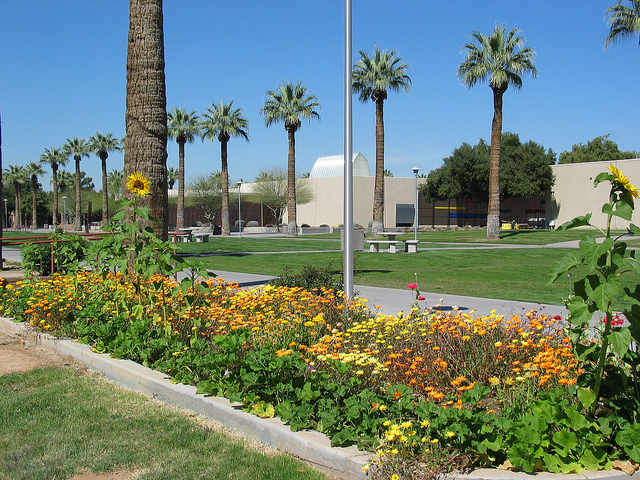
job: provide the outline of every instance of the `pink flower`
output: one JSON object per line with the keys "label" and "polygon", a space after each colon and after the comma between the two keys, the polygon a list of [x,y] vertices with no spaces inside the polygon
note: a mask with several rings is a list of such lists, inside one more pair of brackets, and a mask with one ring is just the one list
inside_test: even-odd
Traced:
{"label": "pink flower", "polygon": [[414,283],[409,283],[407,286],[407,288],[414,290],[418,288],[418,285]]}
{"label": "pink flower", "polygon": [[556,315],[552,318],[555,320],[561,320],[564,318],[560,315]]}
{"label": "pink flower", "polygon": [[608,323],[613,326],[619,326],[623,324],[624,323],[624,319],[622,319],[618,313],[613,314],[613,318],[609,316],[605,317],[606,318],[602,320],[605,324]]}
{"label": "pink flower", "polygon": [[421,301],[419,300],[425,300],[427,299],[423,296],[418,296],[417,299],[417,300]]}

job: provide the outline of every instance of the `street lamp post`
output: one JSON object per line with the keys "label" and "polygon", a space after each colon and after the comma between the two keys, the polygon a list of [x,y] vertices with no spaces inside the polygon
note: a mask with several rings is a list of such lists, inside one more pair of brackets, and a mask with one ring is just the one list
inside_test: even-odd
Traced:
{"label": "street lamp post", "polygon": [[7,205],[8,199],[5,198],[4,201],[4,225],[5,229],[8,229],[8,218]]}
{"label": "street lamp post", "polygon": [[63,231],[66,232],[66,201],[67,197],[65,196],[63,196]]}
{"label": "street lamp post", "polygon": [[242,228],[241,207],[241,187],[242,183],[241,181],[237,181],[236,183],[238,188],[238,218],[239,234],[240,238],[242,235]]}
{"label": "street lamp post", "polygon": [[418,220],[418,199],[419,201],[417,183],[419,168],[414,166],[412,170],[414,174],[415,184],[415,192],[414,215],[414,239],[417,243]]}

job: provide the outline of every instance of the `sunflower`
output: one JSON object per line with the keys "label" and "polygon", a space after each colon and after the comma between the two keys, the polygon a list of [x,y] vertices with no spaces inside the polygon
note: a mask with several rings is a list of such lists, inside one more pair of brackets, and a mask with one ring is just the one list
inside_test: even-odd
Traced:
{"label": "sunflower", "polygon": [[623,173],[612,164],[611,163],[609,169],[615,178],[614,177],[614,182],[621,188],[628,192],[631,196],[635,198],[639,198],[639,194],[638,190],[634,185],[630,183],[628,178],[622,174]]}
{"label": "sunflower", "polygon": [[146,196],[150,194],[150,181],[143,175],[134,171],[127,179],[126,185],[129,191],[136,196]]}

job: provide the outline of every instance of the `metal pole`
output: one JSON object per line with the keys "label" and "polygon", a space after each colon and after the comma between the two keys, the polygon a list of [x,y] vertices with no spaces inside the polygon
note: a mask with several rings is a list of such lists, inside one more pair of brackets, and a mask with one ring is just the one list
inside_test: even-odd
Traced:
{"label": "metal pole", "polygon": [[7,209],[7,205],[8,199],[5,198],[4,201],[4,225],[5,229],[8,229],[8,222]]}
{"label": "metal pole", "polygon": [[414,239],[417,243],[418,219],[418,202],[419,198],[418,193],[417,183],[419,168],[415,166],[412,170],[414,174],[415,184],[415,191],[414,214]]}
{"label": "metal pole", "polygon": [[352,160],[353,156],[352,115],[352,17],[352,0],[345,0],[345,66],[344,89],[344,220],[343,224],[344,230],[344,244],[343,281],[344,291],[348,298],[353,298],[354,293],[353,272],[354,265],[353,250],[354,245],[353,234],[353,181]]}
{"label": "metal pole", "polygon": [[241,186],[242,182],[241,181],[237,181],[238,191],[238,215],[239,235],[241,238],[242,234],[242,229],[241,208]]}

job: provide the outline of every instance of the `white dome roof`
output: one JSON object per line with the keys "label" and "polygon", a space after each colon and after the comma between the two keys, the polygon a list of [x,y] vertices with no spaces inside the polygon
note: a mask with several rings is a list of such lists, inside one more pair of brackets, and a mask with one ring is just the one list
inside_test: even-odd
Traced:
{"label": "white dome roof", "polygon": [[[344,155],[335,155],[333,156],[328,156],[318,157],[309,175],[310,178],[327,177],[343,176],[344,172]],[[355,153],[353,156],[353,176],[372,176],[369,167],[368,160],[360,153]]]}

